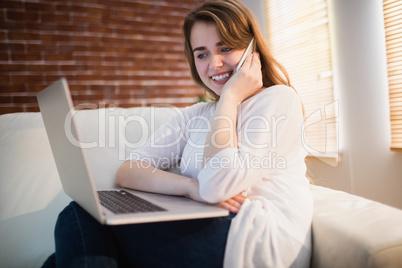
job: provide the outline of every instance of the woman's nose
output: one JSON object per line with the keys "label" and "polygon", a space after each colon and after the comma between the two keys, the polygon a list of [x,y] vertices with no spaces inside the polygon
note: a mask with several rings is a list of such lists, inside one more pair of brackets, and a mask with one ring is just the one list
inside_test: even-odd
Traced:
{"label": "woman's nose", "polygon": [[211,58],[211,65],[210,63],[211,68],[215,69],[214,70],[218,69],[223,66],[223,59],[222,55],[213,55]]}

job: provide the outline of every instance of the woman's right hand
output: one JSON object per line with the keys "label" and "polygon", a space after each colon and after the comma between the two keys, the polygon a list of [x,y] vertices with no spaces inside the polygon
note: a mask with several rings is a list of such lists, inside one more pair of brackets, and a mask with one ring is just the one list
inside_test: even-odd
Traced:
{"label": "woman's right hand", "polygon": [[243,65],[229,80],[225,85],[222,91],[221,98],[226,98],[235,99],[239,103],[240,103],[249,97],[255,94],[258,90],[262,88],[263,84],[262,78],[261,63],[258,52],[254,52],[254,53],[248,56],[245,61]]}

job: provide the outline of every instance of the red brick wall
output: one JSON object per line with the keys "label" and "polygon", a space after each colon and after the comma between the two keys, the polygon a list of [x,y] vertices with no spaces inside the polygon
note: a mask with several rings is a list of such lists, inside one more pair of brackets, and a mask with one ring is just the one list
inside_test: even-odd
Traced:
{"label": "red brick wall", "polygon": [[198,96],[204,95],[204,91],[194,84],[191,79],[189,69],[183,53],[183,39],[181,29],[184,16],[200,0],[63,0],[48,1],[18,0],[11,1],[0,0],[0,113],[38,111],[36,93],[61,77],[66,77],[69,83],[75,105],[83,103],[98,104],[103,101],[108,105],[112,103],[119,107],[147,106],[157,103],[167,103],[183,107],[195,102]]}

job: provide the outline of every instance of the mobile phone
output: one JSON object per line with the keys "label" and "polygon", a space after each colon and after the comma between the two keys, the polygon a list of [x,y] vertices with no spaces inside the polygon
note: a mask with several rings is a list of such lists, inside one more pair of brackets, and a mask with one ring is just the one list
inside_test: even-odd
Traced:
{"label": "mobile phone", "polygon": [[244,62],[247,57],[248,56],[254,52],[255,48],[255,42],[253,37],[249,44],[241,58],[236,68],[236,72],[238,71],[241,66],[242,66]]}

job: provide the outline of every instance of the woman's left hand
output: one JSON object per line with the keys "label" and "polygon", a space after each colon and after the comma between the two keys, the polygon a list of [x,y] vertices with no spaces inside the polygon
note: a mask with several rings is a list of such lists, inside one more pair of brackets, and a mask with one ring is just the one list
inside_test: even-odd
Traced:
{"label": "woman's left hand", "polygon": [[242,204],[247,198],[247,197],[241,194],[238,194],[225,201],[219,203],[219,205],[220,207],[228,210],[232,213],[238,213]]}

